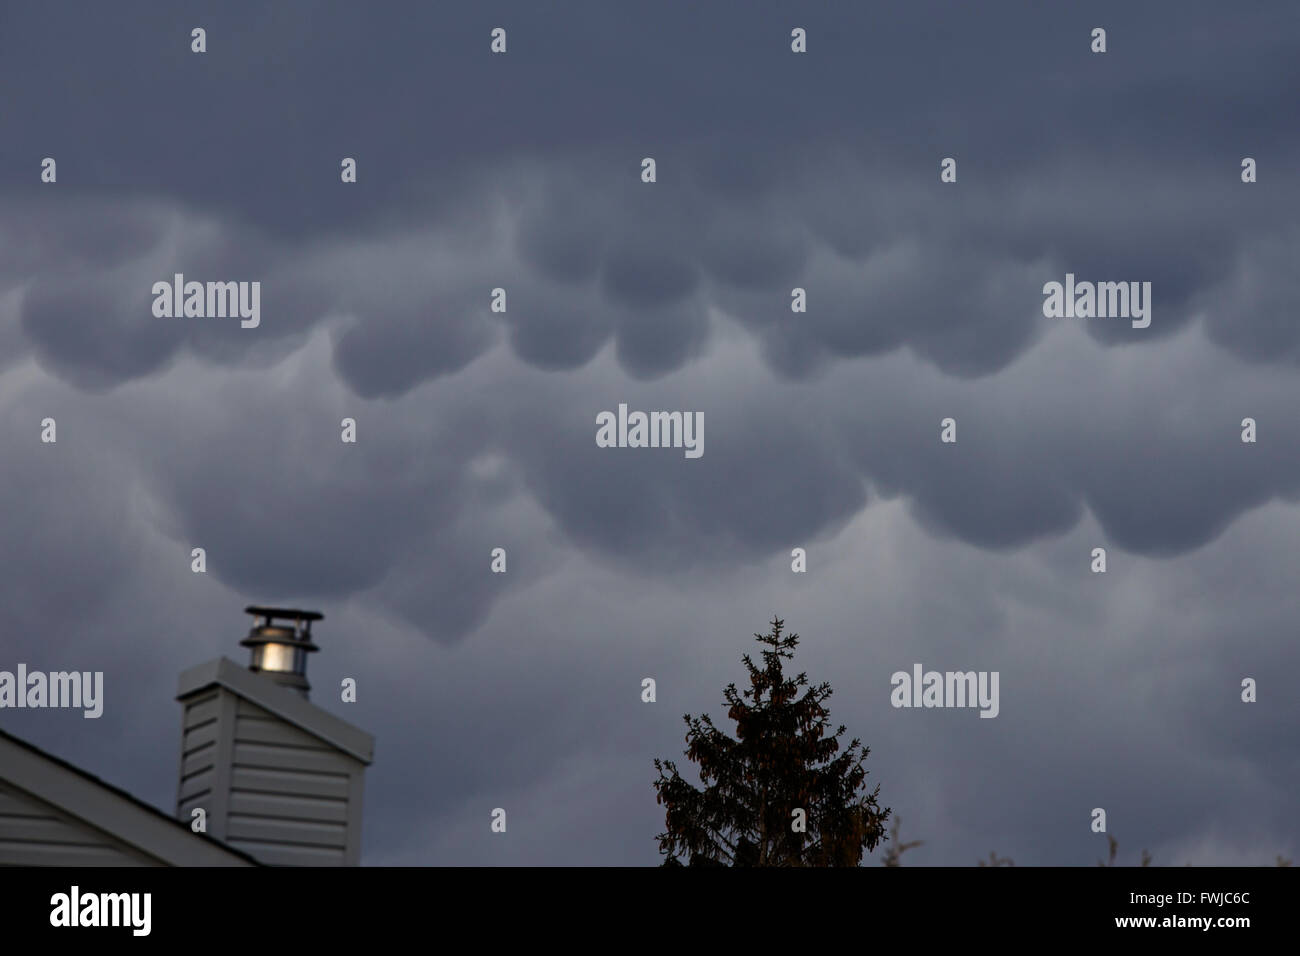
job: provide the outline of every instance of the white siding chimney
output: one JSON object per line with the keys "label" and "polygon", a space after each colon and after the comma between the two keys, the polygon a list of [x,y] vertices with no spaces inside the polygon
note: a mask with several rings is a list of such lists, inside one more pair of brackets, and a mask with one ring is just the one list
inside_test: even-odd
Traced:
{"label": "white siding chimney", "polygon": [[[373,761],[373,737],[308,702],[305,668],[306,653],[318,649],[310,642],[310,625],[320,614],[285,609],[249,607],[259,619],[243,644],[252,648],[252,663],[247,669],[223,657],[182,673],[177,697],[183,707],[177,817],[191,824],[194,808],[204,809],[208,834],[266,864],[316,866],[359,864],[364,769]],[[294,627],[274,624],[277,617],[295,620]]]}

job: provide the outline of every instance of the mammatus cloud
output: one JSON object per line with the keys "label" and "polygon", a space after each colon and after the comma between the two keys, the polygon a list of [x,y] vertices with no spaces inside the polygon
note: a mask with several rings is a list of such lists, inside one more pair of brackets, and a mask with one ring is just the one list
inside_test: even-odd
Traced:
{"label": "mammatus cloud", "polygon": [[[367,862],[654,862],[650,758],[679,752],[679,713],[713,707],[755,631],[776,611],[804,636],[810,676],[833,680],[833,712],[873,747],[872,772],[925,846],[917,862],[969,863],[995,849],[1025,863],[1083,863],[1099,856],[1078,808],[1108,804],[1125,849],[1148,845],[1161,863],[1260,862],[1294,851],[1289,699],[1268,677],[1294,670],[1297,349],[1292,109],[1300,75],[1277,10],[1185,4],[1177,21],[1127,5],[1100,6],[1114,44],[1104,67],[1088,57],[1076,11],[1022,10],[1015,20],[951,4],[804,10],[814,55],[786,58],[789,5],[758,2],[740,19],[718,7],[627,22],[602,7],[575,18],[527,5],[507,9],[513,43],[506,64],[486,64],[478,15],[428,7],[396,14],[317,4],[263,17],[209,10],[210,53],[200,64],[175,42],[185,31],[144,8],[10,15],[21,44],[0,60],[0,86],[12,92],[46,76],[40,98],[13,96],[1,120],[15,157],[0,165],[0,524],[8,648],[36,663],[50,653],[107,674],[101,738],[27,724],[38,741],[165,806],[169,802],[175,672],[215,654],[237,655],[245,602],[298,601],[327,610],[313,680],[360,679],[356,720],[381,741],[367,796]],[[890,709],[888,675],[914,663],[1001,672],[998,719],[941,724]],[[1042,286],[1065,276],[1153,283],[1153,324],[1044,318]],[[178,272],[198,280],[260,281],[262,323],[153,317],[150,288]],[[596,447],[596,415],[619,405],[701,412],[707,453]],[[511,806],[512,841],[491,843],[484,808]],[[1260,703],[1247,714],[1235,695],[1241,675],[1262,676]],[[58,185],[37,182],[37,160],[58,156]],[[660,682],[655,709],[635,697],[647,673]],[[339,182],[342,157],[358,157],[358,183]],[[790,573],[791,548],[808,549],[808,575]],[[1111,554],[1106,576],[1087,571],[1096,546]],[[207,549],[209,573],[190,573],[192,547]],[[58,444],[38,441],[45,417],[58,420]],[[957,159],[957,182],[939,181],[941,158]],[[658,182],[639,181],[643,157],[657,159]],[[1258,183],[1240,181],[1245,156],[1259,161]],[[488,570],[495,547],[508,553],[508,574]],[[357,444],[339,441],[343,418],[357,422]],[[180,133],[158,117],[202,117]],[[942,419],[955,419],[956,443],[939,441]],[[1249,416],[1260,440],[1239,440]]]}

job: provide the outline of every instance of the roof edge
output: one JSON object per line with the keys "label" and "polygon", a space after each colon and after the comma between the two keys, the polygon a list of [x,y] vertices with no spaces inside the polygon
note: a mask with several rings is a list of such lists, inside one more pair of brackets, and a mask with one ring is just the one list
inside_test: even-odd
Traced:
{"label": "roof edge", "polygon": [[[13,786],[167,865],[263,865],[252,856],[206,833],[196,833],[187,824],[71,763],[0,729],[0,767],[4,767],[4,779]],[[113,798],[104,802],[103,795]]]}

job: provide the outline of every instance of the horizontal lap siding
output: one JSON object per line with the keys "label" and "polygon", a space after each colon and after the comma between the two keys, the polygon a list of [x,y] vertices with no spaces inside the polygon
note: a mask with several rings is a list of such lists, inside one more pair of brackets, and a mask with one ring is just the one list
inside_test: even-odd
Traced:
{"label": "horizontal lap siding", "polygon": [[218,740],[218,723],[214,720],[186,730],[183,747],[183,755],[188,756],[211,748]]}
{"label": "horizontal lap siding", "polygon": [[335,773],[286,769],[268,769],[261,767],[236,766],[233,772],[233,786],[237,790],[290,794],[295,794],[307,797],[326,797],[346,801],[348,793],[348,777],[346,773]]}
{"label": "horizontal lap siding", "polygon": [[[187,701],[184,712],[181,763],[182,786],[179,796],[182,801],[193,796],[204,787],[190,785],[188,781],[206,774],[211,779],[217,752],[216,744],[219,733],[219,693],[214,693]],[[210,781],[206,788],[212,787]]]}
{"label": "horizontal lap siding", "polygon": [[12,786],[0,782],[0,865],[23,866],[119,866],[162,865],[159,861],[124,844],[105,833]]}
{"label": "horizontal lap siding", "polygon": [[178,795],[182,802],[211,792],[215,776],[214,768],[209,768],[200,772],[188,775],[182,778]]}
{"label": "horizontal lap siding", "polygon": [[341,854],[345,844],[346,833],[344,825],[237,814],[231,813],[227,827],[228,840],[240,840],[251,839],[287,845],[303,845],[337,850]]}
{"label": "horizontal lap siding", "polygon": [[41,844],[12,842],[0,839],[0,866],[49,867],[138,867],[163,865],[160,861],[107,846],[59,844]]}
{"label": "horizontal lap siding", "polygon": [[326,848],[291,846],[276,842],[230,839],[226,841],[229,846],[247,853],[264,865],[275,866],[343,866],[342,853],[335,849]]}
{"label": "horizontal lap siding", "polygon": [[234,758],[234,767],[237,772],[240,768],[279,771],[291,771],[309,773],[340,774],[347,775],[351,770],[349,758],[336,751],[304,750],[289,747],[241,742],[236,742]]}
{"label": "horizontal lap siding", "polygon": [[187,700],[184,716],[183,728],[187,730],[193,727],[206,722],[216,720],[219,715],[219,694],[214,692],[204,696]]}
{"label": "horizontal lap siding", "polygon": [[230,844],[271,865],[344,865],[347,836],[349,777],[361,770],[360,764],[323,741],[241,698],[236,711],[230,795],[225,837]]}
{"label": "horizontal lap siding", "polygon": [[249,817],[259,817],[289,819],[340,824],[346,823],[346,801],[333,798],[306,797],[294,794],[279,794],[236,789],[232,793],[230,808],[232,816],[237,814]]}

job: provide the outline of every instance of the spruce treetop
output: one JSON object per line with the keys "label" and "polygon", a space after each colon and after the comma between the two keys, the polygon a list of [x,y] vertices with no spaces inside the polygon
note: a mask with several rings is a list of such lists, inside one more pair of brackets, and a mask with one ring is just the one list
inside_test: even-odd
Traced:
{"label": "spruce treetop", "polygon": [[856,737],[842,746],[843,724],[832,732],[826,703],[832,692],[829,683],[810,684],[806,672],[787,677],[783,664],[793,658],[800,636],[784,632],[784,621],[774,617],[769,633],[753,635],[762,646],[760,666],[748,653],[742,656],[751,685],[742,692],[732,682],[723,692],[728,718],[735,722],[735,738],[714,725],[709,715],[687,716],[686,757],[696,765],[702,787],[684,780],[673,761],[655,759],[657,801],[666,808],[666,830],[657,837],[666,865],[802,866],[854,866],[883,839],[890,810],[878,805],[879,786],[867,791],[865,762],[870,751]]}

